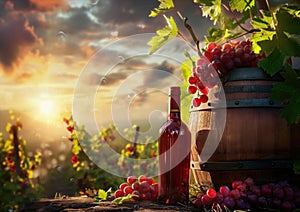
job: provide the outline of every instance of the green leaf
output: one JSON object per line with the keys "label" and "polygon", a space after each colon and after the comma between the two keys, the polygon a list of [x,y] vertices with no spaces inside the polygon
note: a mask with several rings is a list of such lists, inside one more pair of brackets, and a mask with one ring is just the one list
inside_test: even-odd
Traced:
{"label": "green leaf", "polygon": [[234,10],[236,10],[240,12],[243,12],[249,10],[253,7],[255,6],[255,0],[230,0],[229,3],[230,3],[230,7]]}
{"label": "green leaf", "polygon": [[107,198],[107,192],[102,189],[99,189],[98,192],[98,198],[104,200],[108,199]]}
{"label": "green leaf", "polygon": [[299,7],[291,6],[290,7],[286,6],[283,6],[277,11],[276,15],[277,21],[277,27],[278,45],[281,51],[287,56],[300,56],[300,46],[299,42],[300,30],[300,11]]}
{"label": "green leaf", "polygon": [[112,202],[113,203],[121,204],[125,201],[132,201],[133,200],[132,197],[140,197],[138,195],[132,194],[128,194],[127,196],[119,197],[114,199]]}
{"label": "green leaf", "polygon": [[295,174],[300,174],[300,160],[296,160],[293,165],[293,169]]}
{"label": "green leaf", "polygon": [[197,3],[202,5],[211,6],[213,5],[215,1],[213,0],[194,0],[194,3]]}
{"label": "green leaf", "polygon": [[182,120],[186,123],[188,123],[189,117],[189,111],[191,103],[193,96],[187,92],[187,87],[189,86],[188,79],[192,74],[192,69],[197,59],[197,57],[196,56],[192,57],[188,54],[186,52],[187,59],[183,61],[181,65],[182,75],[184,79],[184,82],[180,85],[181,89],[181,116]]}
{"label": "green leaf", "polygon": [[281,115],[287,120],[288,124],[296,123],[298,120],[300,113],[300,77],[292,68],[288,67],[287,67],[285,71],[285,76],[284,74],[285,80],[282,82],[278,82],[273,84],[272,94],[271,99],[276,101],[283,102],[287,100],[288,100],[288,102],[283,108],[281,111]]}
{"label": "green leaf", "polygon": [[262,17],[255,17],[252,19],[252,23],[253,27],[259,29],[263,30],[274,31],[273,27],[272,29],[273,20],[271,16],[267,14]]}
{"label": "green leaf", "polygon": [[174,8],[174,4],[172,0],[159,0],[160,4],[158,8],[154,8],[154,11],[151,11],[150,15],[148,16],[150,17],[154,17],[161,13],[167,12],[166,11],[171,9]]}
{"label": "green leaf", "polygon": [[210,17],[210,20],[213,20],[215,25],[218,21],[219,21],[221,13],[221,0],[194,0],[194,2],[200,4],[200,7],[202,11],[202,15],[205,17]]}
{"label": "green leaf", "polygon": [[150,52],[148,53],[152,54],[164,45],[174,37],[178,34],[178,29],[173,17],[168,18],[165,16],[164,16],[167,22],[167,24],[163,29],[157,30],[157,36],[152,37],[152,38],[148,43],[149,46],[151,46]]}
{"label": "green leaf", "polygon": [[284,107],[281,111],[280,114],[281,112],[282,117],[284,117],[287,121],[289,125],[295,123],[297,123],[299,115],[300,115],[300,100],[298,96],[298,99],[292,100],[286,105]]}
{"label": "green leaf", "polygon": [[292,40],[299,45],[300,43],[300,35],[298,34],[291,34],[287,32],[283,32],[288,38]]}
{"label": "green leaf", "polygon": [[282,69],[282,65],[284,60],[285,60],[285,55],[282,54],[278,49],[279,48],[275,48],[269,56],[263,59],[258,62],[258,66],[264,70],[265,71],[272,76],[274,75]]}
{"label": "green leaf", "polygon": [[300,7],[298,6],[288,6],[284,5],[279,8],[280,9],[276,12],[276,16],[278,24],[277,25],[279,30],[284,31],[282,32],[287,32],[291,34],[300,34]]}

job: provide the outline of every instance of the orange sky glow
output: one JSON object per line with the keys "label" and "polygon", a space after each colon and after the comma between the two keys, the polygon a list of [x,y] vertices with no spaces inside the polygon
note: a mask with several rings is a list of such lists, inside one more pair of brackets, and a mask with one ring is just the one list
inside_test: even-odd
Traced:
{"label": "orange sky glow", "polygon": [[[62,117],[67,114],[71,114],[76,86],[81,75],[91,60],[101,49],[105,48],[113,42],[136,34],[153,33],[158,29],[163,27],[165,23],[162,17],[152,19],[147,16],[150,11],[159,4],[155,1],[143,1],[129,0],[123,1],[93,0],[51,0],[47,1],[31,0],[20,1],[16,0],[5,0],[0,2],[0,94],[1,98],[0,111],[14,110],[44,122],[57,124],[63,127]],[[163,84],[167,86],[168,78],[162,79],[151,78],[146,74],[137,79],[130,81],[129,76],[139,71],[153,69],[157,70],[162,69],[180,78],[180,63],[170,58],[134,57],[114,67],[109,73],[107,83],[100,86],[94,100],[93,110],[99,124],[107,124],[113,120],[106,114],[111,113],[112,93],[119,95],[119,104],[123,104],[126,99],[131,99],[130,107],[131,115],[136,120],[148,119],[150,113],[154,110],[163,110],[162,115],[166,117],[167,99],[166,95],[158,91],[151,90],[135,93],[144,83],[149,83],[150,88],[157,87]],[[126,55],[127,49],[138,48],[148,48],[146,39],[144,44],[139,45],[134,43],[122,46],[115,46],[107,49],[106,55],[107,59],[121,55]],[[84,79],[87,86],[97,83],[102,76],[101,69],[105,68],[105,63],[94,65],[94,73]],[[193,4],[187,5],[180,2],[180,6],[184,11],[194,15],[198,9]],[[201,24],[202,28],[207,25],[206,20],[191,18],[195,25]],[[86,95],[82,100],[82,111],[86,111],[90,106],[86,104],[85,98],[92,98]],[[121,91],[117,91],[121,84],[128,81],[132,84]],[[174,53],[183,54],[183,49],[173,49]],[[162,100],[154,103],[158,99]]]}

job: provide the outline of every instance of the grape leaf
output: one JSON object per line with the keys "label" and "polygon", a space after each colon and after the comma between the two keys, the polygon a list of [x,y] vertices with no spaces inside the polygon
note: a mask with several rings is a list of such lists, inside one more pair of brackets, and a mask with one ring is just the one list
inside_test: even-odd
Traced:
{"label": "grape leaf", "polygon": [[186,123],[188,123],[189,117],[189,111],[191,103],[193,96],[187,92],[187,87],[189,86],[188,79],[192,74],[192,69],[197,59],[197,57],[196,56],[192,57],[186,52],[187,59],[182,62],[181,66],[182,74],[184,78],[184,82],[180,85],[181,89],[181,116],[182,120]]}
{"label": "grape leaf", "polygon": [[271,31],[268,35],[264,35],[261,33],[256,33],[250,37],[250,40],[252,44],[252,49],[256,54],[260,54],[262,49],[265,51],[263,52],[267,55],[270,55],[273,51],[277,44],[277,38],[273,35],[275,35],[275,32],[271,33]]}
{"label": "grape leaf", "polygon": [[274,49],[271,54],[267,57],[263,59],[258,62],[258,66],[264,70],[264,71],[272,76],[274,75],[282,69],[282,65],[285,59],[285,54],[284,56],[278,48],[274,48]]}
{"label": "grape leaf", "polygon": [[150,15],[149,13],[149,17],[154,17],[161,13],[167,12],[166,11],[171,9],[174,8],[174,4],[172,0],[159,0],[160,4],[158,8],[154,8],[154,11],[151,11]]}
{"label": "grape leaf", "polygon": [[300,27],[294,27],[296,26],[300,26],[300,8],[295,6],[282,6],[276,13],[277,23],[278,21],[277,27],[278,45],[280,49],[285,55],[290,56],[300,56],[300,48],[299,41],[296,40],[295,37],[300,36]]}
{"label": "grape leaf", "polygon": [[99,189],[98,192],[98,198],[102,200],[106,200],[107,198],[107,197],[111,191],[112,189],[111,188],[106,191],[102,190],[104,189]]}
{"label": "grape leaf", "polygon": [[133,201],[132,197],[140,197],[137,195],[133,194],[129,194],[126,196],[124,196],[116,198],[111,202],[113,203],[122,204],[124,202],[129,201],[127,202]]}
{"label": "grape leaf", "polygon": [[221,10],[221,0],[194,0],[194,2],[200,4],[200,7],[202,11],[202,15],[205,17],[210,17],[210,20],[214,21],[214,25],[215,24],[220,20]]}
{"label": "grape leaf", "polygon": [[296,160],[295,162],[294,160],[293,169],[295,174],[300,174],[300,160]]}
{"label": "grape leaf", "polygon": [[194,0],[194,3],[197,3],[201,5],[211,6],[214,5],[214,0]]}
{"label": "grape leaf", "polygon": [[162,29],[156,31],[157,35],[157,36],[152,37],[152,38],[148,43],[149,46],[151,46],[150,51],[149,53],[152,54],[164,45],[174,37],[178,34],[178,29],[173,17],[168,18],[165,16],[164,16],[167,22],[167,25]]}
{"label": "grape leaf", "polygon": [[287,32],[284,32],[284,33],[287,37],[295,42],[299,45],[300,45],[300,34],[291,34]]}
{"label": "grape leaf", "polygon": [[249,10],[255,6],[255,0],[230,0],[229,3],[230,3],[230,7],[234,10],[236,10],[240,12],[243,12]]}
{"label": "grape leaf", "polygon": [[281,115],[287,120],[288,124],[296,123],[298,120],[300,113],[300,75],[295,72],[292,68],[288,67],[287,67],[285,71],[285,76],[284,74],[285,80],[282,82],[278,82],[273,84],[273,86],[271,100],[273,100],[281,102],[288,100],[288,102],[283,108],[281,111]]}
{"label": "grape leaf", "polygon": [[273,20],[272,17],[268,14],[266,14],[262,17],[255,17],[252,19],[252,23],[253,27],[259,29],[264,30],[273,31],[275,30],[271,27],[272,25]]}

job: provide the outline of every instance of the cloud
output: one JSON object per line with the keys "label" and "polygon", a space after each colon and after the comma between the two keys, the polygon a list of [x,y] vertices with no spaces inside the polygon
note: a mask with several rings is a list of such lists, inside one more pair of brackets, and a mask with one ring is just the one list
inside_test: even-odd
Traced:
{"label": "cloud", "polygon": [[25,15],[19,12],[10,12],[5,15],[5,20],[0,26],[0,60],[3,67],[4,71],[11,72],[18,63],[32,48],[32,47],[41,46],[43,43],[42,39],[38,37],[34,31],[34,27],[30,25]]}
{"label": "cloud", "polygon": [[29,0],[31,4],[32,4],[34,8],[40,11],[52,11],[58,8],[63,9],[61,8],[65,8],[66,10],[67,6],[66,1],[62,0],[49,0],[45,1],[37,0]]}
{"label": "cloud", "polygon": [[88,85],[101,85],[99,84],[106,86],[113,85],[124,79],[126,79],[127,75],[124,73],[112,73],[105,76],[101,75],[97,73],[92,73],[88,75],[85,77],[84,82]]}

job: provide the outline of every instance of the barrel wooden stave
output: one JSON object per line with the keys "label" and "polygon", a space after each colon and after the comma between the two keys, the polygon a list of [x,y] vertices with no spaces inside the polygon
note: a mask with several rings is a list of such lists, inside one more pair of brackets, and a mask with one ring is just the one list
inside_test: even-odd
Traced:
{"label": "barrel wooden stave", "polygon": [[[237,80],[229,81],[224,84],[225,96],[227,101],[235,102],[252,99],[257,100],[265,100],[270,104],[266,106],[235,106],[227,109],[226,114],[226,123],[223,135],[216,150],[208,161],[201,161],[201,157],[202,149],[206,141],[207,135],[215,130],[213,122],[218,120],[216,108],[210,109],[191,110],[190,115],[190,127],[192,134],[192,139],[195,145],[192,149],[191,157],[192,161],[191,167],[195,182],[199,184],[209,184],[218,185],[229,184],[234,180],[242,180],[248,177],[253,177],[258,183],[271,182],[283,180],[287,180],[300,185],[300,176],[294,174],[291,165],[292,161],[296,158],[300,148],[300,129],[299,125],[288,126],[287,121],[280,116],[280,108],[269,101],[273,81],[268,77],[264,79],[254,80]],[[222,170],[218,169],[206,170],[209,169],[199,165],[207,163],[219,163],[226,168]],[[226,169],[227,162],[243,166],[243,161],[245,162],[244,167],[231,170],[232,166]],[[266,165],[256,169],[254,163]],[[247,161],[252,165],[247,168]],[[255,89],[259,90],[256,93]]]}

